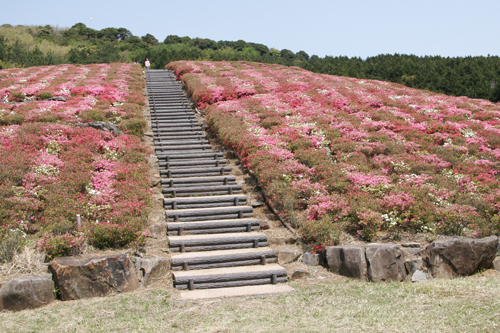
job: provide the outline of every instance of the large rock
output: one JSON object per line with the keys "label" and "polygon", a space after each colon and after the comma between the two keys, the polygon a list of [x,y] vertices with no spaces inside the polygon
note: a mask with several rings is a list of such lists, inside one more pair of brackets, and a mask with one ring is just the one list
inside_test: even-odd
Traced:
{"label": "large rock", "polygon": [[300,269],[295,269],[292,273],[290,280],[293,281],[301,279],[308,278],[311,274],[307,271]]}
{"label": "large rock", "polygon": [[57,287],[60,289],[61,300],[70,300],[100,296],[104,296],[113,292],[126,292],[134,290],[139,287],[139,283],[136,272],[132,263],[126,254],[79,259],[70,257],[57,258],[52,261],[49,267]]}
{"label": "large rock", "polygon": [[54,289],[54,284],[51,274],[40,274],[42,275],[29,276],[13,279],[7,282],[0,291],[0,309],[17,311],[30,308],[36,308],[50,303],[55,300]]}
{"label": "large rock", "polygon": [[119,129],[119,127],[113,123],[98,121],[96,122],[82,123],[78,123],[74,126],[81,127],[91,127],[99,130],[106,131],[111,131],[113,135],[118,136],[124,133]]}
{"label": "large rock", "polygon": [[423,258],[426,264],[435,278],[452,278],[460,276],[467,276],[482,268],[486,269],[490,268],[496,254],[498,242],[498,237],[493,236],[481,239],[457,238],[434,242],[426,247],[423,252]]}
{"label": "large rock", "polygon": [[140,271],[142,278],[142,283],[146,286],[150,285],[155,282],[161,280],[168,278],[168,275],[170,271],[171,263],[171,259],[168,257],[161,257],[144,259],[139,257],[135,258],[135,267],[137,271]]}
{"label": "large rock", "polygon": [[373,282],[396,281],[403,281],[406,277],[406,271],[403,260],[403,257],[399,246],[393,244],[389,245],[374,245],[365,246],[365,250],[368,267],[368,279]]}
{"label": "large rock", "polygon": [[365,247],[361,246],[332,246],[324,248],[323,255],[326,259],[329,267],[332,272],[344,276],[351,277],[368,281],[367,268],[367,263],[365,253]]}
{"label": "large rock", "polygon": [[296,260],[302,253],[299,249],[295,248],[280,248],[278,252],[278,263],[281,264],[285,264],[290,263]]}
{"label": "large rock", "polygon": [[337,274],[373,282],[392,281],[401,281],[406,278],[406,274],[401,251],[397,245],[391,244],[372,244],[364,246],[334,246],[325,248],[323,254],[327,261],[330,270]]}
{"label": "large rock", "polygon": [[324,260],[322,255],[314,253],[306,252],[303,254],[302,261],[305,265],[312,266],[322,265],[324,264]]}

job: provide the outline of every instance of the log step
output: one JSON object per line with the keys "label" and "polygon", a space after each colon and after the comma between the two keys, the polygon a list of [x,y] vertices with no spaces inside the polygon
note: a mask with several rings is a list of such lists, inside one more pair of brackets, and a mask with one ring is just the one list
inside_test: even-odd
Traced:
{"label": "log step", "polygon": [[164,160],[168,162],[170,160],[181,160],[204,159],[219,159],[223,158],[223,153],[215,152],[182,152],[176,151],[178,152],[157,152],[157,156],[159,160]]}
{"label": "log step", "polygon": [[175,141],[180,140],[206,140],[206,135],[199,135],[201,134],[195,135],[197,134],[191,135],[180,135],[176,136],[168,135],[157,134],[153,134],[154,140],[159,140],[166,141],[171,140]]}
{"label": "log step", "polygon": [[167,223],[167,234],[171,235],[207,234],[222,233],[250,232],[259,230],[260,228],[259,220],[252,218],[244,218],[242,219],[216,220],[210,220],[195,222],[171,222]]}
{"label": "log step", "polygon": [[228,219],[245,218],[249,218],[253,217],[253,208],[250,206],[237,206],[233,207],[209,208],[186,209],[180,210],[167,210],[166,212],[167,222],[175,222],[196,221],[211,220]]}
{"label": "log step", "polygon": [[198,121],[195,119],[163,119],[158,117],[154,117],[155,119],[150,120],[155,124],[167,124],[171,126],[171,127],[185,125],[183,126],[199,125]]}
{"label": "log step", "polygon": [[[166,198],[182,197],[186,197],[196,195],[215,195],[238,194],[242,192],[242,188],[241,185],[218,185],[204,184],[203,186],[181,187],[163,187],[163,193]],[[192,178],[197,178],[196,176]]]}
{"label": "log step", "polygon": [[172,198],[164,199],[164,208],[171,210],[179,209],[198,208],[220,207],[233,206],[246,205],[246,195],[241,194],[239,195],[232,195],[210,196],[192,197]]}
{"label": "log step", "polygon": [[172,124],[168,124],[155,121],[152,121],[152,125],[154,129],[164,132],[173,132],[170,130],[177,128],[181,128],[184,130],[182,131],[187,131],[191,132],[192,130],[197,131],[201,131],[202,129],[201,125],[197,123],[185,123],[187,122]]}
{"label": "log step", "polygon": [[164,139],[160,137],[154,137],[155,145],[157,144],[161,146],[172,145],[204,145],[209,144],[209,141],[205,139],[178,139],[170,137],[166,139]]}
{"label": "log step", "polygon": [[160,161],[158,166],[163,169],[174,169],[191,167],[195,166],[200,167],[217,167],[226,166],[228,160],[222,159],[217,160],[211,159],[198,159],[200,160],[186,161],[176,161],[172,162]]}
{"label": "log step", "polygon": [[231,166],[223,166],[221,167],[211,167],[182,169],[166,170],[160,170],[160,176],[171,178],[179,178],[189,176],[194,176],[192,177],[201,176],[217,176],[221,175],[222,176],[231,172]]}
{"label": "log step", "polygon": [[197,289],[218,288],[268,284],[275,284],[287,281],[286,274],[286,270],[281,266],[273,264],[262,266],[254,266],[223,268],[217,268],[204,270],[190,271],[173,271],[174,280],[174,284],[177,289],[188,289],[192,290]]}
{"label": "log step", "polygon": [[191,235],[177,236],[169,236],[170,246],[171,252],[186,252],[207,251],[218,250],[265,247],[268,246],[267,237],[265,234],[258,232],[249,232],[245,233],[236,233],[214,234]]}
{"label": "log step", "polygon": [[197,252],[184,253],[174,254],[172,257],[172,270],[185,270],[207,269],[225,267],[232,267],[250,265],[264,265],[276,262],[276,251],[268,247],[262,248],[254,248],[231,250],[210,251],[201,253]]}
{"label": "log step", "polygon": [[236,176],[226,175],[228,176],[204,177],[193,177],[170,179],[162,179],[161,182],[164,187],[166,186],[170,187],[179,186],[184,187],[206,185],[231,185],[235,184]]}

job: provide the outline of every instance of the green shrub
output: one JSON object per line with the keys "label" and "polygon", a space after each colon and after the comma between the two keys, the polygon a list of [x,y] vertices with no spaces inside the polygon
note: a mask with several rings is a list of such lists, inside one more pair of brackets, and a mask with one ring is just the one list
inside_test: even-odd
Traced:
{"label": "green shrub", "polygon": [[25,95],[22,93],[15,93],[15,92],[11,94],[9,100],[15,102],[23,102],[25,99]]}
{"label": "green shrub", "polygon": [[145,158],[144,154],[138,152],[130,151],[131,152],[126,152],[121,158],[122,161],[124,162],[133,164],[144,163],[146,162],[146,158]]}
{"label": "green shrub", "polygon": [[124,246],[131,245],[141,246],[145,243],[145,239],[150,233],[146,230],[140,230],[132,226],[114,224],[107,222],[100,222],[102,223],[93,224],[87,227],[86,228],[90,244],[96,248],[101,249],[126,247]]}
{"label": "green shrub", "polygon": [[135,135],[139,137],[143,137],[147,125],[146,121],[142,119],[138,119],[132,118],[133,119],[129,119],[122,121],[121,125],[123,125],[129,132],[129,134]]}
{"label": "green shrub", "polygon": [[53,94],[50,92],[41,92],[37,94],[36,95],[36,99],[39,100],[45,100],[49,99],[53,97]]}
{"label": "green shrub", "polygon": [[81,113],[80,116],[83,122],[94,122],[101,121],[105,122],[106,121],[106,117],[104,112],[99,110],[88,110]]}
{"label": "green shrub", "polygon": [[1,126],[16,125],[21,125],[24,121],[24,116],[23,116],[19,114],[11,114],[4,116],[0,116],[0,124]]}
{"label": "green shrub", "polygon": [[335,222],[330,215],[326,215],[319,221],[311,220],[304,221],[301,225],[300,232],[305,242],[314,249],[316,253],[322,247],[339,244],[345,227],[345,222]]}

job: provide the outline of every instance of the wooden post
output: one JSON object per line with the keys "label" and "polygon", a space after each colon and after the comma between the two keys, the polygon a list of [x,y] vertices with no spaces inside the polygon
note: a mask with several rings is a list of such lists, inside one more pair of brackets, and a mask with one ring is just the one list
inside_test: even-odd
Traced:
{"label": "wooden post", "polygon": [[267,261],[266,262],[266,257],[267,256],[263,255],[261,257],[261,265],[266,265]]}
{"label": "wooden post", "polygon": [[276,285],[277,283],[277,275],[275,274],[273,274],[271,278],[271,281],[273,285]]}
{"label": "wooden post", "polygon": [[188,283],[188,288],[189,290],[193,290],[195,289],[194,282],[191,278]]}
{"label": "wooden post", "polygon": [[256,238],[253,242],[253,248],[258,248],[259,246],[259,240],[257,239]]}
{"label": "wooden post", "polygon": [[81,218],[80,214],[76,214],[76,220],[77,228],[81,228]]}
{"label": "wooden post", "polygon": [[185,252],[185,245],[184,244],[180,244],[180,252],[183,253]]}
{"label": "wooden post", "polygon": [[188,263],[187,262],[183,262],[183,270],[185,271],[189,270]]}
{"label": "wooden post", "polygon": [[178,231],[178,235],[180,236],[183,235],[184,231],[184,227],[179,227]]}

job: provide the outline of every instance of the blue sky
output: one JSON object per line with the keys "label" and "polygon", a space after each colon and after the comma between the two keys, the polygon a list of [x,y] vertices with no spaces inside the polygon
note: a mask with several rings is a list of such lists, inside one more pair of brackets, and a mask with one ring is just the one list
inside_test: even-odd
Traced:
{"label": "blue sky", "polygon": [[161,42],[168,35],[174,35],[207,38],[215,40],[235,40],[242,39],[248,42],[261,43],[280,50],[285,48],[296,52],[303,50],[310,54],[336,56],[340,55],[365,57],[388,53],[452,56],[500,55],[500,45],[498,38],[500,31],[500,0],[494,0],[333,0],[329,1],[265,0],[164,1],[152,0],[143,3],[125,0],[70,0],[62,1],[50,0],[7,1],[1,5],[0,24],[23,25],[51,25],[69,28],[76,23],[81,22],[94,29],[110,27],[125,27],[137,36],[152,34]]}

